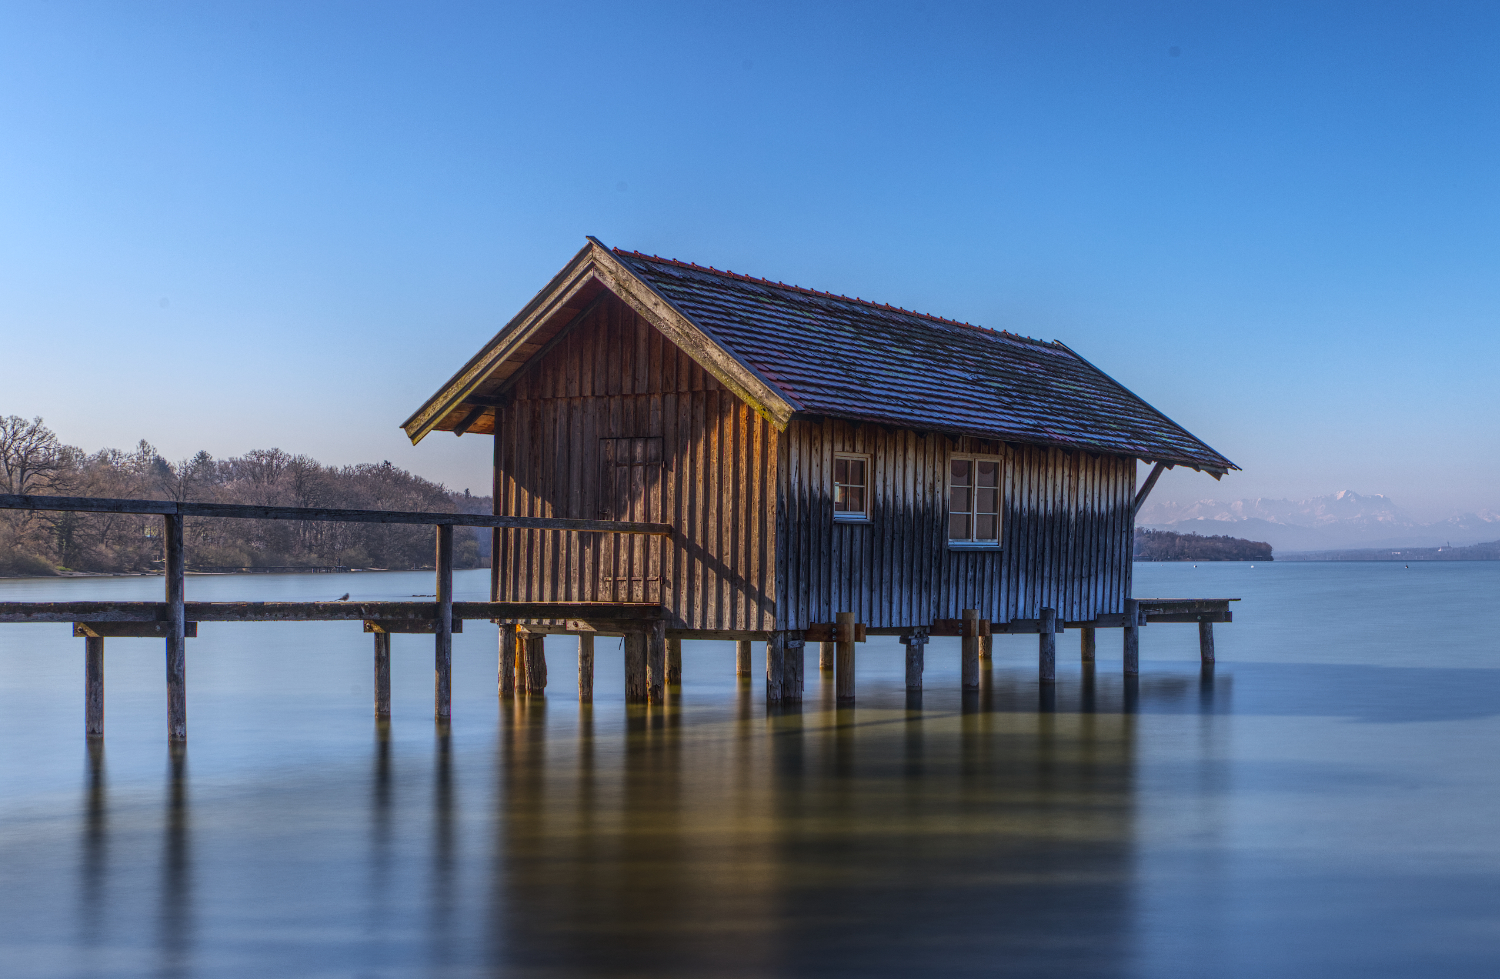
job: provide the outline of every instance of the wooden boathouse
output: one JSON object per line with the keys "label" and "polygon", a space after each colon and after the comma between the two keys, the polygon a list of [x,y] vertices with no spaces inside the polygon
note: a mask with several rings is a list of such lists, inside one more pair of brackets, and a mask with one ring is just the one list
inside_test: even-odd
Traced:
{"label": "wooden boathouse", "polygon": [[[1219,477],[1236,466],[1059,342],[1048,343],[884,305],[607,247],[593,239],[403,427],[414,443],[435,431],[494,437],[493,515],[233,505],[207,502],[0,495],[2,509],[160,515],[163,530],[164,602],[0,602],[0,623],[70,623],[85,643],[85,725],[88,738],[103,737],[105,638],[165,639],[168,740],[186,739],[187,642],[204,622],[359,620],[374,639],[375,714],[389,716],[391,634],[434,635],[434,714],[440,725],[450,717],[452,636],[468,620],[499,622],[499,694],[538,693],[546,686],[545,636],[576,634],[580,699],[592,700],[594,636],[624,636],[626,701],[660,703],[681,676],[683,639],[737,639],[737,673],[750,675],[751,642],[764,641],[767,704],[801,700],[806,642],[821,642],[819,668],[834,671],[838,701],[855,699],[856,645],[870,635],[896,635],[904,645],[908,696],[920,696],[926,643],[934,636],[961,636],[962,685],[975,692],[993,634],[1036,634],[1040,682],[1055,682],[1055,636],[1066,628],[1080,629],[1082,657],[1092,663],[1097,628],[1122,628],[1125,674],[1138,673],[1138,629],[1153,622],[1197,623],[1204,665],[1214,661],[1213,624],[1232,621],[1228,599],[1137,599],[1130,591],[1134,514],[1164,470],[1184,465]],[[426,524],[435,527],[435,602],[189,602],[182,530],[187,518]],[[453,527],[486,527],[494,536],[490,602],[453,601]],[[1137,462],[1154,466],[1138,489]]]}
{"label": "wooden boathouse", "polygon": [[[682,639],[740,639],[742,672],[748,672],[748,642],[767,642],[768,699],[801,699],[802,644],[823,641],[825,669],[837,642],[839,696],[854,695],[854,642],[870,634],[897,635],[908,647],[908,687],[920,689],[924,645],[931,635],[965,636],[964,685],[978,684],[977,660],[993,633],[1037,632],[1042,680],[1053,679],[1049,650],[1063,627],[1084,629],[1084,655],[1092,655],[1095,628],[1124,628],[1127,672],[1134,671],[1135,629],[1148,621],[1199,621],[1206,661],[1212,657],[1212,621],[1230,621],[1226,600],[1137,604],[1131,594],[1133,515],[1163,470],[1184,465],[1219,478],[1235,465],[1066,346],[815,290],[609,247],[593,239],[402,426],[414,444],[435,431],[493,436],[496,516],[663,524],[673,533],[650,536],[496,526],[493,540],[492,603],[580,603],[577,618],[504,620],[501,631],[502,687],[515,658],[522,687],[545,684],[542,636],[559,633],[580,635],[581,687],[591,690],[593,634],[618,634],[619,625],[581,613],[617,602],[660,605],[661,624],[627,640],[627,700],[656,700],[678,666]],[[1154,466],[1138,489],[1137,461]]]}

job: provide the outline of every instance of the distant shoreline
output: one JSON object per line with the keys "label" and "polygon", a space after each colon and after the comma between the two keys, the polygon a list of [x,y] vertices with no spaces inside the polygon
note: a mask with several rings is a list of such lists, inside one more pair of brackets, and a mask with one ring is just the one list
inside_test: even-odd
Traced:
{"label": "distant shoreline", "polygon": [[1500,560],[1500,541],[1456,547],[1364,548],[1336,549],[1286,552],[1279,555],[1283,561],[1300,561],[1345,562],[1349,561],[1410,563],[1414,561],[1427,562],[1468,561],[1491,561]]}

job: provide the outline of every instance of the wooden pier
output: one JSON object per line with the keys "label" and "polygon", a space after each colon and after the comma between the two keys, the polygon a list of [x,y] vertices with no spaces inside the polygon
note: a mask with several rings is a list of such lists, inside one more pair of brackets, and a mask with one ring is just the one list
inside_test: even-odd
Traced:
{"label": "wooden pier", "polygon": [[[104,737],[104,641],[111,638],[165,639],[168,738],[185,741],[187,728],[186,642],[204,622],[360,621],[374,641],[375,715],[386,718],[390,712],[390,635],[421,633],[435,636],[434,718],[442,724],[451,716],[451,635],[462,632],[465,620],[499,623],[499,695],[540,695],[546,687],[545,636],[561,632],[578,635],[578,697],[585,703],[593,700],[594,636],[624,636],[627,702],[663,703],[667,688],[682,682],[681,640],[698,634],[685,630],[674,637],[662,604],[646,602],[465,602],[452,599],[452,526],[499,526],[522,520],[560,530],[670,536],[666,525],[554,519],[451,514],[251,507],[149,501],[0,496],[0,508],[161,513],[166,524],[164,601],[0,602],[0,624],[72,623],[74,636],[85,639],[85,726],[87,738]],[[180,525],[186,515],[266,519],[363,520],[432,524],[436,529],[436,601],[187,602]],[[736,674],[749,676],[754,641],[765,643],[766,704],[800,703],[804,687],[805,643],[816,642],[833,655],[818,668],[832,667],[838,704],[855,703],[856,647],[872,635],[895,635],[906,648],[906,684],[909,694],[921,695],[926,647],[933,637],[959,637],[963,691],[979,689],[980,662],[995,635],[1038,634],[1038,682],[1056,683],[1055,636],[1070,627],[1081,631],[1081,656],[1087,665],[1094,660],[1097,628],[1122,628],[1125,673],[1138,673],[1138,629],[1153,623],[1197,623],[1203,664],[1214,663],[1213,624],[1231,622],[1230,599],[1135,599],[1127,602],[1127,614],[1064,623],[1050,607],[1037,619],[994,622],[967,608],[960,619],[937,619],[925,628],[870,628],[843,612],[831,623],[812,623],[804,630],[737,633]]]}

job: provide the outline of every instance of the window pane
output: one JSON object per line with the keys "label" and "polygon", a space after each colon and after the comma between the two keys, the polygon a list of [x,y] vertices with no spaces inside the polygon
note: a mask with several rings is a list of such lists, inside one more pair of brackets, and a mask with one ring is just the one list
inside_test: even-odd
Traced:
{"label": "window pane", "polygon": [[841,512],[847,510],[847,495],[843,484],[836,483],[834,489],[834,511]]}
{"label": "window pane", "polygon": [[847,460],[848,466],[848,483],[861,486],[865,485],[865,460]]}
{"label": "window pane", "polygon": [[951,480],[954,485],[968,485],[971,464],[969,460],[958,460],[956,459],[951,461]]}
{"label": "window pane", "polygon": [[975,514],[994,514],[998,512],[997,503],[999,490],[993,489],[980,488],[975,490]]}
{"label": "window pane", "polygon": [[977,515],[975,519],[975,540],[994,541],[998,539],[998,518],[994,515]]}
{"label": "window pane", "polygon": [[990,461],[980,461],[975,464],[977,468],[976,477],[976,485],[992,487],[997,486],[998,463]]}
{"label": "window pane", "polygon": [[972,512],[971,503],[971,496],[972,490],[966,487],[956,486],[950,490],[950,511],[955,514]]}
{"label": "window pane", "polygon": [[966,513],[952,513],[950,517],[950,540],[970,540],[970,525],[971,517]]}
{"label": "window pane", "polygon": [[864,488],[861,486],[851,486],[846,488],[845,495],[847,502],[846,511],[853,513],[864,513]]}
{"label": "window pane", "polygon": [[835,483],[848,483],[848,460],[842,459],[835,459],[834,466],[834,479]]}

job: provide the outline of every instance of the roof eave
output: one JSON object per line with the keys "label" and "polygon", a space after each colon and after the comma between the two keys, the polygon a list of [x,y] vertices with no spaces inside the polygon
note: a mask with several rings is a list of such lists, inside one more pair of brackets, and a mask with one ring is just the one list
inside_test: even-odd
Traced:
{"label": "roof eave", "polygon": [[1008,432],[979,428],[964,428],[940,425],[918,426],[907,420],[831,410],[797,412],[792,419],[800,421],[815,421],[824,418],[919,432],[929,432],[949,437],[964,436],[987,439],[1020,445],[1029,445],[1127,458],[1136,458],[1149,463],[1164,462],[1170,467],[1181,466],[1208,473],[1217,479],[1240,467],[1226,460],[1221,463],[1182,455],[1144,452],[1140,449],[1129,449],[1116,446],[1086,443],[1075,440],[1049,439],[1025,433]]}
{"label": "roof eave", "polygon": [[587,262],[595,246],[590,244],[585,246],[476,354],[400,426],[414,445],[433,431],[450,412],[479,386],[529,332],[529,328],[544,320],[568,297],[574,294],[588,276]]}

